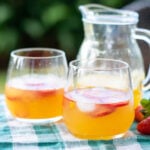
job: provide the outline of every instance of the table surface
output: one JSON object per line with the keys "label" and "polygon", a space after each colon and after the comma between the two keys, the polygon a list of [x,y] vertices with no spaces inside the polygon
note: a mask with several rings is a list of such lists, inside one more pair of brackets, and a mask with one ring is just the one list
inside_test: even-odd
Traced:
{"label": "table surface", "polygon": [[14,119],[12,117],[9,113],[6,107],[3,95],[0,95],[0,146],[0,150],[150,150],[150,136],[142,135],[136,130],[136,123],[134,122],[128,133],[127,133],[125,137],[118,139],[117,139],[105,141],[96,140],[98,141],[90,140],[83,140],[76,138],[69,133],[66,128],[63,122],[56,123],[43,125],[35,125],[24,123],[17,121]]}

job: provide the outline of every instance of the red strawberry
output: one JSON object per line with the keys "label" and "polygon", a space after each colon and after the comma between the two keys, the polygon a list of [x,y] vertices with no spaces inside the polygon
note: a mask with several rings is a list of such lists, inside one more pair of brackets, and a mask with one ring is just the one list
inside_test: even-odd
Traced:
{"label": "red strawberry", "polygon": [[140,122],[139,122],[137,126],[137,130],[142,134],[150,135],[150,116],[148,117]]}
{"label": "red strawberry", "polygon": [[93,117],[101,117],[109,114],[115,111],[115,107],[111,105],[107,104],[96,104],[96,106],[94,110],[94,111],[89,112],[88,114],[92,116]]}
{"label": "red strawberry", "polygon": [[142,121],[144,118],[144,116],[142,112],[143,108],[140,104],[139,106],[136,107],[135,112],[135,120],[138,122]]}

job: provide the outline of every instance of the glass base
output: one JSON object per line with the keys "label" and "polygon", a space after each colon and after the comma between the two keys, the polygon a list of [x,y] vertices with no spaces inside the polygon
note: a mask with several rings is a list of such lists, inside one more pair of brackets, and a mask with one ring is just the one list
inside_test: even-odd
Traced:
{"label": "glass base", "polygon": [[110,135],[106,136],[103,136],[99,135],[101,136],[95,135],[80,135],[72,133],[75,137],[82,139],[95,140],[111,140],[123,137],[126,133],[121,133],[117,135],[113,135],[112,137],[112,135],[108,136]]}
{"label": "glass base", "polygon": [[39,119],[29,119],[21,118],[17,118],[15,119],[21,122],[28,123],[29,123],[37,125],[40,125],[50,123],[56,122],[62,119],[62,116],[58,116],[53,118]]}

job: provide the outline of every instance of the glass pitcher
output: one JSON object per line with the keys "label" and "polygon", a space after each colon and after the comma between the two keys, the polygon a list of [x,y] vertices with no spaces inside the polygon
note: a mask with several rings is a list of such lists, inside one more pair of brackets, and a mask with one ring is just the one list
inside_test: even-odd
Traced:
{"label": "glass pitcher", "polygon": [[149,30],[137,28],[138,19],[138,15],[136,12],[123,10],[119,10],[95,4],[89,4],[85,5],[78,6],[82,14],[82,19],[84,27],[84,39],[79,50],[77,57],[79,59],[87,59],[99,57],[104,58],[108,58],[119,59],[128,62],[130,66],[133,86],[134,98],[134,108],[138,105],[142,97],[142,83],[145,76],[143,59],[142,54],[136,40],[138,39],[143,40],[149,44],[150,44],[150,32]]}

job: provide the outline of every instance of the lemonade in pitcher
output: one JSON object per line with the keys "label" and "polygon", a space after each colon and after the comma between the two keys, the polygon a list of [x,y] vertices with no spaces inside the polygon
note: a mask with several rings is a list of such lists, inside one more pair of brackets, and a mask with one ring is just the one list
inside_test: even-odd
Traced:
{"label": "lemonade in pitcher", "polygon": [[143,94],[142,87],[144,86],[142,84],[145,76],[144,72],[143,72],[139,70],[137,71],[133,71],[132,73],[133,89],[134,103],[134,108],[136,108],[139,104],[140,106],[140,101],[141,101]]}

